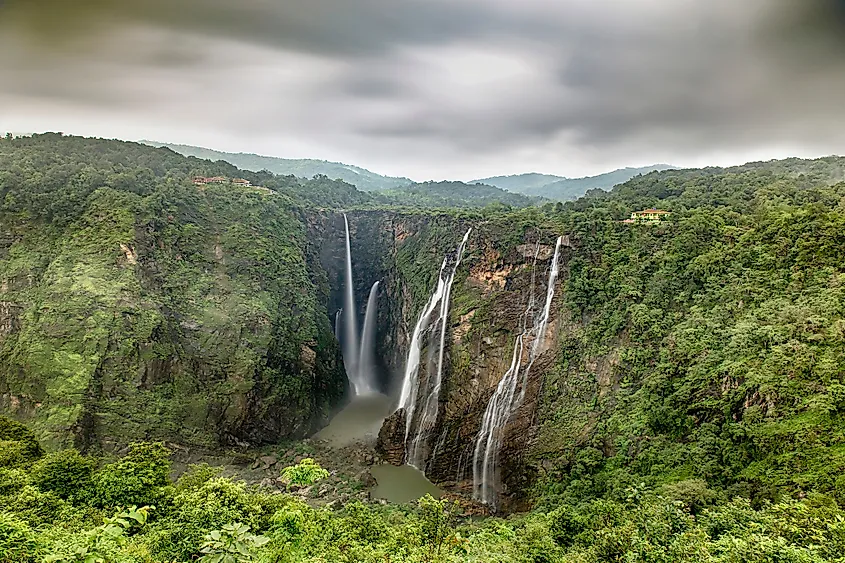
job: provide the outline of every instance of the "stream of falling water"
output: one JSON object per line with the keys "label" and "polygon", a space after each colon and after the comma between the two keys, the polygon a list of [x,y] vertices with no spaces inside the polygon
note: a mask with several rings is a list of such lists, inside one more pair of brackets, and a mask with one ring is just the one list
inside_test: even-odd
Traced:
{"label": "stream of falling water", "polygon": [[[439,272],[437,286],[423,310],[417,322],[413,333],[398,407],[406,410],[406,429],[405,438],[407,463],[421,470],[426,458],[426,446],[431,433],[437,421],[446,335],[448,326],[448,316],[452,284],[463,255],[471,229],[466,232],[456,251],[447,255],[444,259]],[[419,378],[421,353],[424,348],[428,348],[426,377],[424,383]],[[434,334],[439,334],[438,342],[429,341]]]}
{"label": "stream of falling water", "polygon": [[379,283],[377,280],[371,288],[368,298],[363,327],[360,350],[358,357],[358,371],[357,378],[360,388],[358,394],[367,394],[376,392],[377,386],[375,380],[376,365],[375,354],[377,323],[377,302]]}
{"label": "stream of falling water", "polygon": [[341,328],[340,324],[342,313],[342,309],[338,309],[335,316],[334,329],[334,333],[337,340],[340,341],[341,337]]}
{"label": "stream of falling water", "polygon": [[342,348],[344,364],[355,395],[361,394],[365,391],[361,382],[358,377],[358,355],[360,351],[360,346],[358,342],[358,331],[354,292],[349,224],[346,214],[344,214],[346,259],[345,294],[343,313],[341,317],[344,322],[344,335]]}
{"label": "stream of falling water", "polygon": [[[528,380],[528,374],[535,360],[543,351],[556,281],[559,273],[559,254],[563,238],[559,237],[556,243],[553,259],[550,267],[544,308],[538,317],[535,308],[535,299],[536,263],[539,250],[539,243],[532,270],[532,280],[528,304],[523,316],[522,332],[517,336],[509,369],[505,372],[488,404],[483,417],[481,428],[476,438],[473,465],[474,499],[496,507],[498,499],[495,488],[495,481],[497,474],[499,453],[501,449],[504,428],[512,415],[518,409],[525,397]],[[523,369],[523,358],[525,354],[526,340],[533,337],[533,341],[528,351],[528,365]]]}

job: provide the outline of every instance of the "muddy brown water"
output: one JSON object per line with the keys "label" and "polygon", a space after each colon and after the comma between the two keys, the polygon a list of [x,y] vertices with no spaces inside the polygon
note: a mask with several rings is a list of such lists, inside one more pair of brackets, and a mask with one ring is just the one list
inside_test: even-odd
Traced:
{"label": "muddy brown water", "polygon": [[369,490],[373,498],[384,499],[392,503],[406,503],[414,501],[428,494],[439,499],[443,493],[439,488],[429,481],[422,472],[409,465],[397,466],[386,464],[372,466],[370,470],[378,485]]}
{"label": "muddy brown water", "polygon": [[[333,418],[329,424],[314,436],[315,439],[325,440],[334,447],[342,447],[361,442],[374,444],[383,421],[392,411],[393,401],[385,395],[377,394],[357,397]],[[395,466],[387,464],[371,466],[370,471],[378,484],[369,490],[373,498],[382,499],[392,503],[408,503],[428,494],[438,498],[444,493],[426,478],[422,472],[411,466]]]}
{"label": "muddy brown water", "polygon": [[329,425],[315,434],[314,438],[327,441],[334,447],[340,447],[359,442],[375,443],[380,428],[383,421],[390,413],[392,402],[386,395],[374,394],[354,398],[351,402],[330,421]]}

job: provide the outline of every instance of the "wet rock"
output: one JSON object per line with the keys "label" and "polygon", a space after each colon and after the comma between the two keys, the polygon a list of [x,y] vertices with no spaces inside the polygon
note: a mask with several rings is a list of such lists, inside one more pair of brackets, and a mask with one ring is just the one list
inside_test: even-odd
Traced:
{"label": "wet rock", "polygon": [[278,461],[276,457],[272,455],[268,455],[266,456],[262,456],[256,461],[260,462],[262,470],[267,470],[276,465]]}
{"label": "wet rock", "polygon": [[356,475],[355,479],[359,481],[367,488],[371,488],[377,485],[377,481],[371,473],[369,469],[365,470]]}
{"label": "wet rock", "polygon": [[399,409],[385,420],[379,432],[376,446],[376,450],[383,459],[388,463],[398,466],[403,465],[405,458],[405,446],[404,442],[405,438],[406,414],[404,409]]}
{"label": "wet rock", "polygon": [[465,517],[474,516],[489,516],[494,513],[489,506],[482,503],[463,496],[450,493],[445,493],[442,498],[449,501],[454,511],[458,514]]}

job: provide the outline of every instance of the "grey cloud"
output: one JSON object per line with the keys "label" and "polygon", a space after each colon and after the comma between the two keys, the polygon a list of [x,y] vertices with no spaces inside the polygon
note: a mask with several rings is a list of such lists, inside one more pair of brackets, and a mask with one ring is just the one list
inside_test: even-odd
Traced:
{"label": "grey cloud", "polygon": [[[119,0],[8,0],[0,6],[0,96],[43,100],[45,104],[125,105],[130,112],[146,112],[190,131],[204,114],[215,114],[223,133],[238,128],[269,138],[279,135],[325,146],[378,163],[398,162],[412,173],[430,169],[460,170],[463,162],[515,159],[526,153],[544,153],[538,162],[553,162],[556,155],[592,151],[618,160],[609,166],[675,158],[675,163],[700,152],[749,149],[775,144],[809,144],[844,153],[845,135],[839,126],[845,114],[845,0],[593,0],[278,0],[147,0],[138,3]],[[244,86],[215,86],[216,75],[243,82]],[[202,109],[195,109],[197,95],[202,96]]]}
{"label": "grey cloud", "polygon": [[53,49],[64,48],[92,35],[107,37],[107,32],[118,27],[132,25],[166,28],[178,33],[191,33],[292,50],[342,57],[369,55],[391,49],[399,45],[436,43],[496,31],[506,32],[518,24],[519,18],[514,19],[496,8],[478,10],[475,5],[460,1],[432,0],[237,0],[145,0],[139,3],[120,0],[81,0],[73,3],[62,0],[7,0],[5,5],[0,5],[0,30],[4,23],[19,30],[31,41],[30,46],[48,53]]}

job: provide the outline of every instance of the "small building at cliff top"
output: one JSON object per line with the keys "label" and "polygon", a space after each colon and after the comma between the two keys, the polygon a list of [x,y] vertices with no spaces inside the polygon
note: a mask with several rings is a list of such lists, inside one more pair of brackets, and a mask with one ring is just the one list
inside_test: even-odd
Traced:
{"label": "small building at cliff top", "polygon": [[656,223],[672,213],[667,211],[654,208],[645,210],[632,212],[630,219],[623,220],[624,223]]}

